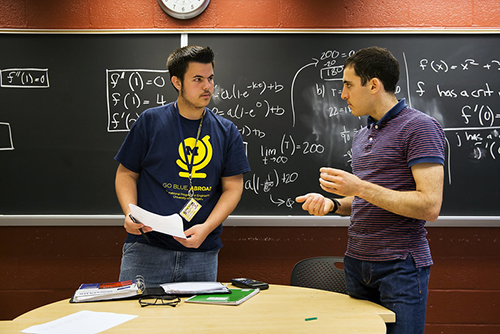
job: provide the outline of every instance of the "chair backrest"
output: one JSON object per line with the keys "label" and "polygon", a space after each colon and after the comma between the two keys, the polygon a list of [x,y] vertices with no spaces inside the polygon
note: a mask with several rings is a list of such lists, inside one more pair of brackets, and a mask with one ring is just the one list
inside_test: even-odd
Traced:
{"label": "chair backrest", "polygon": [[295,286],[314,288],[324,290],[337,292],[347,294],[345,283],[345,277],[343,269],[336,267],[336,263],[343,265],[343,257],[330,257],[315,257],[302,260],[296,263],[292,271],[290,285]]}

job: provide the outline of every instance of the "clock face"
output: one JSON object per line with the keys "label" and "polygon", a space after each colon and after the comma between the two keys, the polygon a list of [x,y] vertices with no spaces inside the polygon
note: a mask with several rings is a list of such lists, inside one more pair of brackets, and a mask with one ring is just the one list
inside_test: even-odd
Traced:
{"label": "clock face", "polygon": [[195,17],[202,13],[206,8],[211,0],[158,0],[160,7],[169,15],[176,18],[181,19],[187,19]]}

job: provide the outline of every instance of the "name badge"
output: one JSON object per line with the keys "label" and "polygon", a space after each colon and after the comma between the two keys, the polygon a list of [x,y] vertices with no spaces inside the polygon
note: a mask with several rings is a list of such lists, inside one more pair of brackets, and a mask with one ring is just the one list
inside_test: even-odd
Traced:
{"label": "name badge", "polygon": [[186,203],[186,204],[183,208],[180,213],[180,215],[188,221],[188,222],[192,220],[192,219],[200,209],[201,209],[202,205],[192,198]]}

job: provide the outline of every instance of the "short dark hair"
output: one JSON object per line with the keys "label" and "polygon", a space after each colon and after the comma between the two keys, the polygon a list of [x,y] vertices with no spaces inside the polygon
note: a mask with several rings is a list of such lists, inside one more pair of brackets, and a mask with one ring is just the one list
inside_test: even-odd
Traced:
{"label": "short dark hair", "polygon": [[183,83],[184,76],[187,70],[189,62],[196,62],[200,63],[205,64],[211,63],[213,67],[215,66],[214,57],[214,53],[210,47],[192,46],[186,46],[180,48],[176,50],[168,57],[167,62],[167,68],[170,74],[170,78],[176,75]]}
{"label": "short dark hair", "polygon": [[392,54],[391,52],[384,48],[373,46],[358,51],[347,59],[344,64],[344,68],[353,67],[355,74],[361,78],[361,82],[363,86],[370,80],[373,78],[378,78],[382,83],[386,92],[395,93],[400,74],[399,64],[396,58]]}

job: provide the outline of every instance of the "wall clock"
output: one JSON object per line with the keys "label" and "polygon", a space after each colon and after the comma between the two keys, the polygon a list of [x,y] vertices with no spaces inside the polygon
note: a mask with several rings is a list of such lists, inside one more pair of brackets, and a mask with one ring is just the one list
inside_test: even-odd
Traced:
{"label": "wall clock", "polygon": [[169,15],[175,18],[180,19],[189,19],[197,16],[201,14],[206,8],[211,0],[158,0],[160,7]]}

